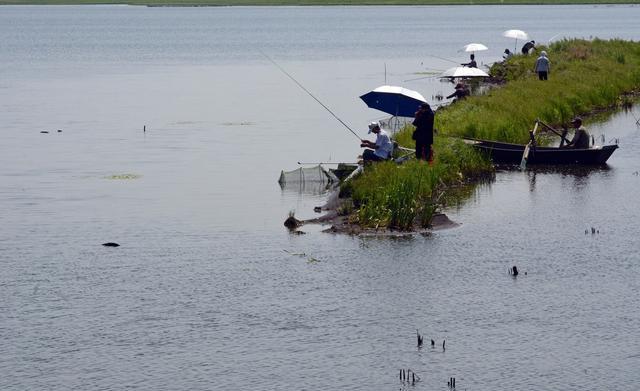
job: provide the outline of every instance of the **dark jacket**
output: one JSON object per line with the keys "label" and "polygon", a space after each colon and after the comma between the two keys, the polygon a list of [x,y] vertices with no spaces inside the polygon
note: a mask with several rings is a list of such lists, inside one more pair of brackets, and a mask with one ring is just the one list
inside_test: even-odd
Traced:
{"label": "dark jacket", "polygon": [[536,45],[532,42],[534,41],[531,41],[524,44],[521,50],[524,55],[529,54],[529,53],[535,46]]}
{"label": "dark jacket", "polygon": [[416,113],[416,116],[412,124],[416,127],[416,129],[413,134],[413,139],[420,143],[429,144],[433,144],[433,136],[434,116],[434,112],[430,109],[425,110],[421,110]]}
{"label": "dark jacket", "polygon": [[579,127],[575,132],[573,139],[568,143],[568,146],[578,149],[588,149],[590,142],[590,137],[588,133],[585,128]]}

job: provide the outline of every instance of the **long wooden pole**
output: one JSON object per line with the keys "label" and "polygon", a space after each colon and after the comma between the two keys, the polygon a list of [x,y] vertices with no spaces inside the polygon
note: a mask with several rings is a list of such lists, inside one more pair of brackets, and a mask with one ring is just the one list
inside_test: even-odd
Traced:
{"label": "long wooden pole", "polygon": [[529,157],[530,149],[534,142],[535,138],[535,133],[537,132],[539,121],[537,120],[534,127],[533,131],[530,134],[530,139],[531,139],[528,144],[527,144],[523,153],[523,156],[521,160],[520,169],[523,170],[526,168],[526,165]]}

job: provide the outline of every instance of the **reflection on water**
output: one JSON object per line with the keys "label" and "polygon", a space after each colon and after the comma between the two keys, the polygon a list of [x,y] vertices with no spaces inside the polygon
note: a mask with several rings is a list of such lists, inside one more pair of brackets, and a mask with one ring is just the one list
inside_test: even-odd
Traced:
{"label": "reflection on water", "polygon": [[576,191],[586,188],[588,185],[589,177],[593,175],[597,176],[600,179],[612,174],[613,169],[608,165],[591,166],[566,165],[564,166],[549,166],[541,165],[531,166],[526,170],[526,174],[529,181],[529,191],[533,193],[536,189],[536,177],[539,175],[557,175],[561,178],[573,180],[573,184],[572,189]]}

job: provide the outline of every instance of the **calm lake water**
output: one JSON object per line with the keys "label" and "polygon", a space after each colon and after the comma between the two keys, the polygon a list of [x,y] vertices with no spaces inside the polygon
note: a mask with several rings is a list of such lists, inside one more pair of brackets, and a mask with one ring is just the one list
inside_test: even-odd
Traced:
{"label": "calm lake water", "polygon": [[[290,209],[303,218],[313,216],[312,207],[322,203],[327,195],[279,189],[278,172],[297,168],[297,161],[352,161],[359,152],[357,139],[261,55],[271,56],[364,138],[367,122],[384,116],[365,107],[357,97],[386,82],[416,89],[427,97],[452,91],[451,85],[428,79],[404,82],[468,59],[458,48],[470,42],[484,42],[491,50],[477,54],[480,63],[491,63],[516,42],[500,36],[505,29],[522,28],[540,43],[564,36],[639,39],[640,6],[157,8],[114,6],[0,7],[0,336],[0,389],[5,390],[267,390],[398,390],[398,369],[411,368],[423,379],[414,390],[446,390],[448,377],[455,377],[458,390],[636,390],[640,383],[640,257],[639,253],[640,128],[634,125],[640,110],[616,114],[605,122],[586,124],[597,139],[619,139],[620,147],[605,168],[583,170],[499,172],[494,183],[480,186],[470,200],[445,212],[462,226],[413,239],[360,238],[322,234],[319,227],[309,227],[307,235],[291,236],[281,225]],[[417,351],[415,329],[437,344]],[[512,264],[523,272],[517,279],[506,274]],[[108,240],[122,244],[118,249],[100,246]]]}

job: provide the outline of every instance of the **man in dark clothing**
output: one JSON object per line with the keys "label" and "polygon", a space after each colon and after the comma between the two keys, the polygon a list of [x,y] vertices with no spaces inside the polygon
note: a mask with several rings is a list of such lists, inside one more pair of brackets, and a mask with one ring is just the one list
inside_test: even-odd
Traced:
{"label": "man in dark clothing", "polygon": [[412,124],[416,127],[415,131],[413,133],[413,138],[415,141],[416,157],[417,159],[432,162],[433,155],[432,153],[433,135],[434,117],[435,115],[428,103],[423,103],[415,114],[415,118]]}
{"label": "man in dark clothing", "polygon": [[453,102],[452,103],[458,100],[461,100],[470,95],[470,93],[466,86],[461,83],[457,83],[459,84],[456,84],[454,92],[446,97],[447,99],[454,98],[455,98]]}
{"label": "man in dark clothing", "polygon": [[535,48],[535,41],[533,40],[524,44],[522,48],[522,54],[527,55]]}
{"label": "man in dark clothing", "polygon": [[590,137],[588,133],[584,127],[582,127],[582,121],[580,117],[575,117],[571,123],[575,130],[574,136],[572,140],[567,143],[563,148],[588,149],[590,145]]}
{"label": "man in dark clothing", "polygon": [[466,63],[463,63],[460,65],[472,68],[477,68],[477,63],[476,63],[474,54],[471,54],[470,57],[470,62]]}

